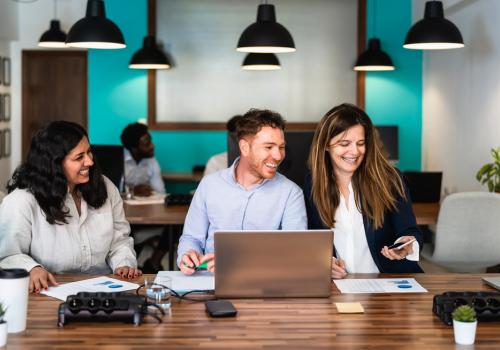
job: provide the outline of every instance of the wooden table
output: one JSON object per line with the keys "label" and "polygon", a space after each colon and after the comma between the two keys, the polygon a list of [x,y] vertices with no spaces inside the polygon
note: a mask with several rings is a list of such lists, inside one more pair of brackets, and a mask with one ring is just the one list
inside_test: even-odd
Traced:
{"label": "wooden table", "polygon": [[183,225],[186,217],[189,206],[187,205],[178,205],[166,206],[162,204],[132,205],[124,204],[125,215],[130,224],[155,225],[165,225],[168,232],[168,244],[169,252],[168,259],[169,269],[174,270],[174,234],[175,234],[173,225]]}
{"label": "wooden table", "polygon": [[203,172],[197,172],[199,171],[196,172],[163,172],[162,175],[163,180],[167,182],[169,181],[184,182],[200,182],[203,176]]}
{"label": "wooden table", "polygon": [[416,219],[418,225],[429,225],[436,224],[437,222],[440,207],[440,203],[439,202],[435,203],[413,203],[413,208]]}
{"label": "wooden table", "polygon": [[178,205],[166,206],[162,204],[130,205],[124,204],[125,215],[130,224],[166,225],[184,224],[185,219],[189,206],[187,205]]}
{"label": "wooden table", "polygon": [[[454,344],[452,327],[444,325],[431,311],[433,295],[446,291],[493,290],[481,282],[480,275],[468,274],[418,274],[405,277],[415,277],[430,293],[420,294],[340,294],[333,283],[331,298],[291,299],[247,299],[231,300],[239,312],[236,318],[217,319],[208,317],[205,313],[203,303],[183,301],[173,303],[170,315],[166,316],[162,325],[148,318],[145,324],[135,327],[131,324],[113,323],[73,323],[61,328],[57,327],[57,309],[60,301],[41,295],[30,295],[27,330],[21,334],[9,334],[8,349],[44,348],[49,349],[95,349],[101,347],[127,349],[155,348],[160,349],[255,349],[259,348],[294,349],[461,349]],[[478,324],[475,349],[498,349],[500,345],[500,322]],[[334,302],[360,301],[365,310],[365,314],[338,314]],[[75,276],[57,276],[59,281],[75,281]],[[354,277],[376,277],[377,275],[357,275]],[[381,277],[396,277],[393,275],[378,275]]]}

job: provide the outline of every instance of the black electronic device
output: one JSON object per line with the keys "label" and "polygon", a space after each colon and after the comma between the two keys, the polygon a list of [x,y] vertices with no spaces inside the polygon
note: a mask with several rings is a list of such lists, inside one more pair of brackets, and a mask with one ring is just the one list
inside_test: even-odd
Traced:
{"label": "black electronic device", "polygon": [[79,292],[78,294],[68,296],[66,302],[60,304],[58,311],[58,325],[61,327],[68,323],[77,322],[105,322],[114,321],[128,323],[132,323],[137,326],[141,323],[144,316],[148,315],[148,304],[143,296],[125,293],[84,292]]}
{"label": "black electronic device", "polygon": [[190,205],[191,201],[192,201],[193,195],[189,194],[168,194],[165,198],[165,204],[166,206],[175,205]]}
{"label": "black electronic device", "polygon": [[412,202],[417,203],[430,203],[439,202],[441,196],[442,172],[428,172],[408,171],[403,172],[403,177],[409,190]]}
{"label": "black electronic device", "polygon": [[210,300],[205,302],[206,308],[207,313],[212,317],[233,317],[237,315],[237,311],[234,306],[230,301],[226,300]]}
{"label": "black electronic device", "polygon": [[121,188],[120,187],[124,172],[124,153],[122,145],[92,145],[92,152],[94,156],[94,160],[99,166],[103,174],[110,179],[117,188]]}
{"label": "black electronic device", "polygon": [[482,292],[467,291],[463,292],[447,292],[434,296],[432,310],[434,314],[440,318],[442,322],[448,325],[452,325],[452,313],[458,306],[465,305],[469,305],[475,309],[478,321],[500,321],[500,292]]}

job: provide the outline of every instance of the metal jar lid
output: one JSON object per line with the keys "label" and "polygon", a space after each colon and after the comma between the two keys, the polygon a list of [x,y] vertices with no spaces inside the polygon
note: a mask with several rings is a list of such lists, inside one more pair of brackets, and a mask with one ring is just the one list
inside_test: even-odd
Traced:
{"label": "metal jar lid", "polygon": [[24,269],[0,269],[0,279],[15,279],[28,277],[29,275],[28,271]]}

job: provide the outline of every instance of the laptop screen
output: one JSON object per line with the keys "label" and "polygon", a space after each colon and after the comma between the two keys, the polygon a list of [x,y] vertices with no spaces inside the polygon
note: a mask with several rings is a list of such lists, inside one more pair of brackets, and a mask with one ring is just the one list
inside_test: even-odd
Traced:
{"label": "laptop screen", "polygon": [[331,263],[333,247],[333,230],[278,231],[215,231],[215,254],[216,258],[215,281],[215,293],[217,297],[245,298],[256,297],[329,297],[331,290]]}

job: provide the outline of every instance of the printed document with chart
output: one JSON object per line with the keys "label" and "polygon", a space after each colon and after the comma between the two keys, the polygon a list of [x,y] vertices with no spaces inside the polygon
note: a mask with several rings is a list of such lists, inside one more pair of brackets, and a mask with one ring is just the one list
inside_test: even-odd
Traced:
{"label": "printed document with chart", "polygon": [[414,278],[393,278],[385,279],[350,279],[334,280],[334,282],[341,293],[425,293],[428,291],[420,285]]}

